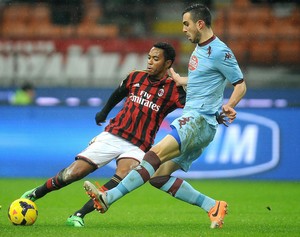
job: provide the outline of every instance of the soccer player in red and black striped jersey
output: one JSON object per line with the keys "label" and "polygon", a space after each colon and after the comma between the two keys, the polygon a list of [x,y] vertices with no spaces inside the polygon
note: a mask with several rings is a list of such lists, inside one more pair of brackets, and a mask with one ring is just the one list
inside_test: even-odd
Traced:
{"label": "soccer player in red and black striped jersey", "polygon": [[[149,150],[153,142],[160,125],[167,114],[179,107],[182,107],[185,101],[185,94],[182,87],[177,87],[171,78],[166,74],[162,74],[162,78],[160,79],[154,77],[149,73],[155,73],[155,69],[149,64],[147,71],[134,71],[124,80],[119,88],[118,93],[123,96],[127,96],[124,106],[114,119],[111,120],[109,125],[104,130],[121,138],[123,138],[137,146],[144,151]],[[159,52],[156,48],[153,52],[157,51],[156,54]]]}
{"label": "soccer player in red and black striped jersey", "polygon": [[[175,59],[175,51],[173,47],[167,43],[160,42],[153,45],[148,55],[147,69],[143,71],[132,71],[120,85],[112,94],[106,104],[101,111],[96,114],[96,124],[101,125],[105,121],[110,111],[122,100],[126,98],[123,108],[119,111],[115,118],[111,119],[105,130],[93,139],[87,148],[77,155],[74,162],[68,167],[63,169],[56,175],[48,180],[42,185],[26,192],[21,196],[34,201],[44,196],[50,192],[64,187],[82,178],[113,160],[117,160],[117,168],[114,176],[105,184],[100,188],[107,190],[114,187],[134,168],[139,164],[145,153],[151,148],[160,125],[166,116],[177,108],[183,108],[186,94],[182,87],[177,87],[176,84],[168,74],[168,70],[172,65]],[[84,226],[83,218],[88,213],[94,210],[94,204],[91,199],[83,207],[68,218],[67,223],[69,225],[79,227]]]}

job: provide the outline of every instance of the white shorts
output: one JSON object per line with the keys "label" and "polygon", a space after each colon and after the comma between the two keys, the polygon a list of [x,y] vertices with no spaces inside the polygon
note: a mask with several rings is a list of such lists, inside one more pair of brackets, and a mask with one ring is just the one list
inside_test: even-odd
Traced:
{"label": "white shorts", "polygon": [[99,135],[92,139],[87,148],[77,155],[76,159],[83,159],[93,164],[99,168],[107,164],[114,159],[118,160],[124,158],[131,158],[136,160],[140,163],[146,153],[138,147],[129,142],[124,139],[107,132],[103,132],[99,134]]}

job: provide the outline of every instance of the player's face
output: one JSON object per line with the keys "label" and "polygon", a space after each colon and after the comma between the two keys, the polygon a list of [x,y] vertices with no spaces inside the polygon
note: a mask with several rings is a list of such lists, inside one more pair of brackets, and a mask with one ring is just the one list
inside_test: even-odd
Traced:
{"label": "player's face", "polygon": [[160,79],[164,76],[167,71],[169,65],[165,60],[164,55],[164,51],[161,49],[153,47],[150,51],[148,55],[147,67],[147,71],[151,76],[155,76],[156,78]]}
{"label": "player's face", "polygon": [[192,15],[188,12],[183,15],[183,31],[186,35],[188,39],[189,40],[193,43],[199,43],[201,38],[201,34],[199,31],[199,23],[201,23],[200,21],[196,22],[196,23],[192,21],[191,16]]}

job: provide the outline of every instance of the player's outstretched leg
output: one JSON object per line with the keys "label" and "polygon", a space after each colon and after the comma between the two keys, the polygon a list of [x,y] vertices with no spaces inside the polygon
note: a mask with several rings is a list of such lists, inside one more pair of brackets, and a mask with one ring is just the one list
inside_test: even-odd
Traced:
{"label": "player's outstretched leg", "polygon": [[41,198],[51,191],[57,190],[61,188],[66,186],[72,182],[67,183],[64,179],[63,176],[63,175],[66,169],[62,169],[57,175],[53,177],[48,179],[44,184],[40,186],[25,192],[21,197],[22,198],[31,199],[29,200],[35,201],[40,198]]}
{"label": "player's outstretched leg", "polygon": [[178,199],[194,205],[198,206],[208,213],[211,221],[211,228],[221,228],[223,224],[225,215],[227,214],[227,203],[223,201],[217,201],[211,198],[200,192],[192,187],[189,183],[182,179],[167,175],[163,176],[157,176],[150,179],[150,184],[155,187],[169,194]]}
{"label": "player's outstretched leg", "polygon": [[222,227],[224,223],[224,219],[226,214],[227,214],[228,210],[228,204],[224,201],[216,201],[216,205],[212,208],[211,209],[208,213],[208,215],[211,221],[211,228],[222,228]]}
{"label": "player's outstretched leg", "polygon": [[44,184],[40,186],[30,190],[24,193],[21,197],[36,201],[36,200],[41,198],[50,192],[61,189],[70,184],[76,181],[81,179],[96,169],[96,167],[87,162],[83,160],[78,159],[72,163],[69,167],[65,168],[60,171],[53,177],[48,179]]}
{"label": "player's outstretched leg", "polygon": [[88,181],[84,182],[84,187],[88,195],[94,200],[95,208],[102,213],[106,212],[109,206],[117,200],[146,183],[159,167],[161,164],[159,157],[152,151],[148,151],[145,155],[140,165],[134,169],[114,188],[105,192],[100,191],[92,184]]}

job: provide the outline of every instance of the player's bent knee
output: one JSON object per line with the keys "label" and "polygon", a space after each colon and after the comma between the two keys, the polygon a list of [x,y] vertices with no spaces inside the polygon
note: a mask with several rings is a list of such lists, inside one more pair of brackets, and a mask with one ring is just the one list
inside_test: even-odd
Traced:
{"label": "player's bent knee", "polygon": [[61,182],[68,184],[74,182],[72,181],[76,181],[75,180],[76,175],[71,172],[69,168],[65,168],[65,169],[61,171],[59,176],[58,177],[59,180],[61,180]]}
{"label": "player's bent knee", "polygon": [[157,176],[150,179],[149,182],[151,185],[159,189],[170,179],[170,176],[168,175],[164,175],[166,176]]}
{"label": "player's bent knee", "polygon": [[119,177],[124,178],[128,173],[139,165],[139,162],[135,160],[126,158],[124,159],[120,159],[117,166],[116,173]]}
{"label": "player's bent knee", "polygon": [[125,179],[125,176],[133,169],[120,169],[116,171],[116,175],[117,175],[123,179],[124,177]]}
{"label": "player's bent knee", "polygon": [[83,178],[91,172],[90,170],[73,169],[70,169],[66,168],[62,174],[62,179],[65,183],[69,184],[76,181],[81,179]]}
{"label": "player's bent knee", "polygon": [[68,167],[64,169],[62,173],[61,174],[61,179],[65,182],[69,184],[75,181],[79,180],[83,178],[92,172],[96,169],[93,165],[89,163],[84,160],[80,160],[78,159]]}

